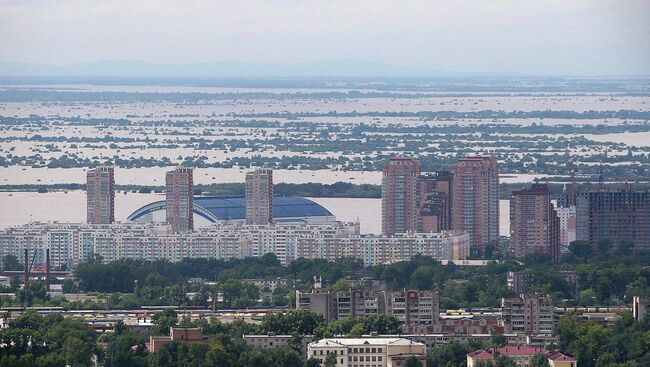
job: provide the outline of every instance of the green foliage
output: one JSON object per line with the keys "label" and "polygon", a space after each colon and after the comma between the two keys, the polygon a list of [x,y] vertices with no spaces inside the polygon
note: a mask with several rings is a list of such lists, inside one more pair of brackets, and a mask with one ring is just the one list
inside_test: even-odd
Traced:
{"label": "green foliage", "polygon": [[23,265],[19,262],[17,257],[13,255],[6,255],[2,260],[2,269],[5,271],[18,271],[23,270]]}
{"label": "green foliage", "polygon": [[312,335],[317,326],[324,324],[324,320],[323,315],[305,310],[296,310],[295,312],[283,313],[273,313],[265,315],[262,319],[261,328],[264,332],[272,332],[278,334],[291,335],[295,334],[302,335]]}
{"label": "green foliage", "polygon": [[532,367],[548,367],[549,365],[548,358],[546,355],[542,354],[536,354],[531,358],[529,366]]}
{"label": "green foliage", "polygon": [[623,314],[611,330],[597,322],[591,321],[586,322],[582,321],[572,312],[562,317],[558,325],[559,346],[561,350],[572,354],[577,360],[579,366],[594,367],[631,364],[641,366],[650,361],[650,317],[636,323],[629,313]]}
{"label": "green foliage", "polygon": [[409,356],[405,361],[405,367],[422,367],[422,365],[421,361],[416,358],[417,357]]}
{"label": "green foliage", "polygon": [[154,314],[152,318],[152,322],[155,326],[152,332],[155,335],[169,335],[169,328],[178,324],[178,318],[175,310],[171,309],[166,309],[161,312]]}
{"label": "green foliage", "polygon": [[461,344],[457,342],[452,342],[430,351],[427,357],[427,367],[448,367],[465,366],[467,358],[466,354],[482,347],[480,344],[474,343]]}
{"label": "green foliage", "polygon": [[37,281],[32,281],[24,288],[19,290],[17,294],[17,299],[20,304],[25,306],[30,307],[35,303],[39,303],[47,300],[49,297],[46,292],[43,282]]}
{"label": "green foliage", "polygon": [[15,320],[10,321],[9,328],[0,330],[0,344],[4,347],[0,348],[0,366],[62,366],[66,364],[72,366],[90,366],[91,356],[95,349],[95,332],[88,328],[84,320],[73,318],[65,318],[57,314],[52,314],[45,317],[40,316],[33,310],[27,310]]}

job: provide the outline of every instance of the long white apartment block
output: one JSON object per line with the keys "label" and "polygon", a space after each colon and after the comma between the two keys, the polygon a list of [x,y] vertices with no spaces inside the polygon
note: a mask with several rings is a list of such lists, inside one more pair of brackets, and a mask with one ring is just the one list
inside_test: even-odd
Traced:
{"label": "long white apartment block", "polygon": [[467,235],[449,232],[437,233],[397,234],[391,237],[360,235],[358,224],[337,222],[329,224],[275,224],[255,225],[222,223],[189,232],[180,233],[171,231],[169,226],[143,223],[121,223],[92,225],[83,223],[44,223],[37,222],[0,230],[0,258],[13,254],[22,261],[25,249],[29,249],[30,257],[35,256],[35,263],[44,263],[45,250],[50,249],[50,259],[52,267],[74,267],[86,261],[94,254],[101,255],[106,262],[121,259],[133,259],[150,260],[165,259],[173,262],[188,258],[212,258],[223,259],[251,257],[260,257],[273,252],[284,265],[297,258],[322,259],[333,260],[343,257],[361,258],[367,266],[407,260],[416,255],[426,255],[441,260],[463,260],[469,255],[469,239]]}

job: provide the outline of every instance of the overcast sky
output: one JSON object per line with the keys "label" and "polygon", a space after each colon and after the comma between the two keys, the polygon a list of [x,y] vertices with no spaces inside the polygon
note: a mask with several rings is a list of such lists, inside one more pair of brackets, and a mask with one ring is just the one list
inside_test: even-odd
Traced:
{"label": "overcast sky", "polygon": [[160,63],[192,63],[218,61],[243,61],[261,63],[287,63],[344,59],[356,59],[442,71],[471,72],[508,72],[573,75],[650,74],[650,0],[551,0],[545,1],[523,0],[478,1],[464,0],[410,0],[394,1],[372,0],[242,0],[220,1],[186,0],[101,0],[94,1],[60,0],[52,1],[26,0],[16,1],[0,0],[0,62],[23,62],[65,64],[104,60],[136,60]]}

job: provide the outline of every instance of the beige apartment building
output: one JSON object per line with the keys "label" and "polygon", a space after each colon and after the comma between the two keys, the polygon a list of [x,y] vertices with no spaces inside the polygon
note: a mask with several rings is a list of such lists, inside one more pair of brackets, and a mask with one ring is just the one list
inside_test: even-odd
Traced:
{"label": "beige apartment building", "polygon": [[383,169],[382,192],[382,234],[389,236],[398,233],[417,232],[418,226],[418,212],[417,187],[417,181],[420,174],[420,161],[410,158],[392,158],[385,165]]}
{"label": "beige apartment building", "polygon": [[419,176],[417,181],[419,213],[418,220],[418,232],[438,232],[451,230],[452,207],[451,206],[453,176],[450,171],[437,171],[432,173],[426,173]]}
{"label": "beige apartment building", "polygon": [[109,224],[114,223],[115,219],[114,212],[114,202],[115,198],[114,187],[114,167],[99,167],[97,168],[88,170],[86,176],[87,210],[87,223],[92,224]]}
{"label": "beige apartment building", "polygon": [[453,176],[452,187],[452,229],[459,231],[464,231],[469,233],[472,251],[478,254],[484,254],[487,247],[497,248],[499,241],[499,184],[497,164],[497,160],[489,156],[478,156],[461,159],[452,169]]}
{"label": "beige apartment building", "polygon": [[555,262],[559,261],[560,253],[560,221],[550,198],[548,186],[543,184],[533,184],[531,188],[513,191],[510,200],[510,223],[511,249],[515,258],[521,258],[531,254],[538,253],[549,255]]}
{"label": "beige apartment building", "polygon": [[532,335],[555,335],[555,329],[554,306],[550,295],[542,294],[520,294],[519,296],[508,298],[502,298],[501,310],[505,333],[520,333]]}
{"label": "beige apartment building", "polygon": [[296,291],[296,308],[308,310],[322,314],[327,322],[350,317],[364,317],[377,314],[382,314],[394,316],[403,323],[403,329],[407,332],[432,332],[437,330],[436,326],[439,322],[439,297],[437,292],[431,291],[410,290],[398,291],[380,291],[352,290],[335,292],[327,291],[315,287],[311,292],[304,292]]}
{"label": "beige apartment building", "polygon": [[270,169],[264,169],[260,168],[246,174],[245,179],[246,215],[246,224],[254,224],[259,225],[270,224],[273,220],[273,171]]}
{"label": "beige apartment building", "polygon": [[320,360],[322,365],[328,354],[334,355],[336,359],[336,367],[400,367],[405,366],[406,359],[410,357],[415,357],[426,367],[426,356],[424,344],[411,341],[407,339],[395,337],[380,338],[376,337],[370,337],[366,338],[329,338],[308,344],[307,359],[315,358]]}
{"label": "beige apartment building", "polygon": [[166,218],[166,223],[169,224],[174,232],[184,232],[193,230],[193,197],[194,193],[193,182],[193,170],[190,168],[177,168],[166,173],[166,200],[165,204]]}

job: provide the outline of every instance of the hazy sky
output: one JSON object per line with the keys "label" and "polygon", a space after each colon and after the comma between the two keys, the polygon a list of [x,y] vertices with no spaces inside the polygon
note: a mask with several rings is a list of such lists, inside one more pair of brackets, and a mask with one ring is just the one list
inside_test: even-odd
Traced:
{"label": "hazy sky", "polygon": [[243,0],[221,1],[186,0],[106,0],[88,1],[66,0],[47,1],[31,0],[14,1],[0,0],[0,62],[24,62],[65,64],[103,60],[137,60],[161,63],[189,63],[219,61],[244,61],[260,63],[286,63],[343,59],[357,59],[443,71],[478,72],[518,72],[532,74],[650,74],[650,1],[550,0],[546,1],[510,0],[488,1],[454,0],[443,1],[423,0],[384,1],[380,0],[287,0],[281,1]]}

